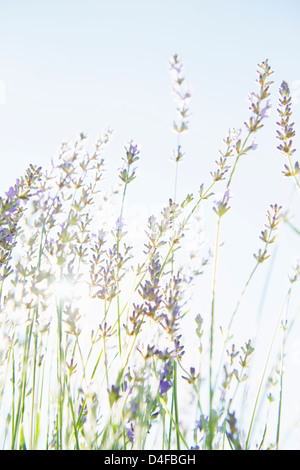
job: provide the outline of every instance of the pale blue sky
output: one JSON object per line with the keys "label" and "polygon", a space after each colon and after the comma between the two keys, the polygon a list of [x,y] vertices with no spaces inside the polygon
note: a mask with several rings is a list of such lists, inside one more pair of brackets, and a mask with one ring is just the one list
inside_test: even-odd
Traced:
{"label": "pale blue sky", "polygon": [[[196,192],[202,182],[207,182],[229,127],[242,127],[249,114],[246,98],[249,91],[255,91],[256,65],[267,58],[275,71],[271,114],[257,138],[258,150],[242,160],[232,187],[234,194],[232,218],[224,223],[224,234],[229,249],[223,260],[231,288],[239,290],[243,285],[253,262],[252,253],[261,246],[258,237],[265,221],[266,210],[271,203],[287,204],[292,184],[282,176],[283,160],[276,148],[278,144],[275,138],[277,114],[278,89],[282,80],[287,81],[294,92],[295,101],[293,109],[296,131],[300,128],[300,2],[296,0],[239,0],[155,0],[149,1],[125,0],[0,0],[0,82],[5,89],[5,103],[0,104],[0,191],[5,191],[30,163],[45,166],[56,153],[62,141],[73,139],[82,131],[95,140],[108,126],[116,131],[107,153],[110,176],[116,176],[126,141],[133,139],[141,148],[138,177],[128,193],[129,203],[142,202],[149,206],[165,203],[173,193],[174,166],[170,159],[177,139],[170,127],[175,116],[175,105],[172,100],[168,61],[175,52],[183,58],[186,79],[192,86],[190,129],[182,141],[186,157],[180,168],[178,196],[183,198],[187,193]],[[279,252],[277,285],[286,285],[286,274],[299,244],[293,234],[285,232],[285,249]],[[284,290],[272,292],[271,306],[281,304]],[[265,272],[253,289],[263,286]],[[297,134],[295,145],[300,142]]]}
{"label": "pale blue sky", "polygon": [[277,99],[277,90],[282,78],[292,83],[300,79],[299,48],[299,28],[300,6],[299,1],[251,1],[155,0],[150,2],[133,0],[60,0],[49,1],[41,0],[1,0],[0,5],[0,78],[6,86],[6,104],[0,107],[0,156],[9,168],[0,177],[0,188],[7,182],[11,168],[25,167],[30,161],[41,165],[52,156],[62,140],[72,139],[82,130],[94,139],[108,125],[116,131],[114,142],[116,165],[125,141],[132,138],[140,144],[143,150],[143,164],[147,175],[153,171],[159,177],[158,166],[170,172],[169,159],[175,139],[169,129],[176,112],[171,96],[171,86],[167,63],[171,55],[176,52],[183,58],[187,80],[193,88],[192,112],[190,134],[186,137],[188,157],[185,167],[187,182],[196,186],[203,176],[190,171],[191,165],[202,173],[210,169],[229,127],[240,127],[248,115],[246,96],[254,87],[256,64],[268,57],[275,71],[274,99]]}
{"label": "pale blue sky", "polygon": [[145,203],[163,204],[173,192],[174,167],[170,159],[177,140],[170,127],[175,116],[175,105],[172,99],[168,61],[176,51],[183,59],[186,78],[192,87],[190,129],[181,142],[187,157],[180,167],[178,198],[197,191],[202,182],[207,182],[229,127],[242,127],[249,115],[247,93],[256,89],[256,64],[267,58],[275,71],[272,99],[273,106],[265,127],[257,137],[258,150],[242,161],[232,188],[236,195],[235,209],[254,237],[265,221],[265,212],[271,202],[285,203],[289,196],[291,184],[281,175],[283,160],[277,149],[276,132],[278,89],[283,78],[295,89],[294,120],[300,122],[300,64],[299,60],[300,28],[300,2],[296,0],[237,1],[169,0],[137,1],[105,0],[9,0],[0,0],[0,78],[6,89],[5,104],[0,105],[0,156],[2,164],[0,175],[0,188],[3,192],[30,163],[45,166],[56,153],[61,142],[74,139],[82,130],[93,140],[108,126],[116,131],[107,155],[112,178],[116,176],[125,142],[133,138],[141,147],[138,177],[128,195],[131,204],[144,195]]}

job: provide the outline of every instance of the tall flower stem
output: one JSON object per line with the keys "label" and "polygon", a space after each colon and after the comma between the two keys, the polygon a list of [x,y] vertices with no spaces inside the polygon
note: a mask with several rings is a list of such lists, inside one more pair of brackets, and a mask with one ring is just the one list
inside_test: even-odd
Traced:
{"label": "tall flower stem", "polygon": [[107,313],[106,300],[104,300],[105,318],[104,329],[105,329],[103,333],[103,347],[104,357],[105,373],[107,388],[108,391],[109,389],[109,384],[108,365],[108,360],[107,353],[106,340],[107,342],[106,336],[107,338],[106,331],[106,319]]}
{"label": "tall flower stem", "polygon": [[174,376],[173,395],[174,401],[174,405],[175,421],[177,424],[176,430],[176,434],[177,450],[180,450],[180,434],[178,431],[180,423],[179,422],[178,400],[178,388],[177,365],[177,361],[175,360],[173,364],[174,372],[173,371]]}
{"label": "tall flower stem", "polygon": [[58,338],[58,342],[57,367],[58,395],[57,433],[57,443],[56,445],[58,450],[62,450],[63,446],[63,418],[64,396],[64,354],[62,338],[62,311],[63,309],[62,300],[59,300],[57,307]]}
{"label": "tall flower stem", "polygon": [[219,246],[220,232],[220,227],[221,215],[219,215],[217,227],[217,231],[215,249],[215,255],[213,277],[212,304],[211,302],[211,316],[210,337],[209,360],[209,427],[208,440],[207,442],[209,451],[212,449],[212,444],[214,436],[214,430],[213,407],[213,397],[214,393],[213,380],[213,359],[214,337],[215,306],[216,279],[217,275],[217,266]]}
{"label": "tall flower stem", "polygon": [[[117,313],[118,331],[118,335],[119,353],[121,357],[122,351],[122,347],[121,330],[120,299],[119,293],[117,296]],[[119,218],[119,224],[123,224],[122,223],[124,208],[125,199],[128,183],[128,181],[126,181],[124,186],[121,205],[120,213]],[[117,228],[118,233],[117,240],[117,262],[119,261],[120,253],[119,254],[120,244],[120,227]],[[118,277],[119,271],[117,274],[117,288],[119,291],[119,284]],[[129,163],[128,165],[128,172],[129,170]]]}

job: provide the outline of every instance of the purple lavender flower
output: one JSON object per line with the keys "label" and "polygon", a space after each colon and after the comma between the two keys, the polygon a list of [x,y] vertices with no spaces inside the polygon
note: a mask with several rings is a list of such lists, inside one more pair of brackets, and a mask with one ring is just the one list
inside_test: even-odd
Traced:
{"label": "purple lavender flower", "polygon": [[138,150],[138,146],[133,144],[133,143],[132,139],[129,143],[129,148],[125,147],[126,153],[126,158],[123,157],[122,159],[125,165],[124,167],[120,169],[119,178],[126,184],[127,184],[134,180],[136,176],[135,174],[136,168],[131,168],[132,164],[138,160],[139,160],[139,155],[140,151]]}
{"label": "purple lavender flower", "polygon": [[171,379],[173,372],[173,368],[172,364],[169,360],[165,365],[163,369],[163,371],[160,377],[159,386],[159,393],[162,395],[166,394],[168,391],[173,385],[173,383]]}
{"label": "purple lavender flower", "polygon": [[15,187],[10,187],[8,191],[5,193],[6,195],[9,199],[13,199],[16,195],[17,193],[17,189],[18,185],[17,182]]}
{"label": "purple lavender flower", "polygon": [[166,394],[170,388],[171,388],[173,384],[171,380],[163,380],[161,377],[159,384],[159,393],[162,395]]}
{"label": "purple lavender flower", "polygon": [[126,429],[129,440],[129,442],[133,443],[134,441],[134,428],[132,423],[130,423],[130,426],[126,426]]}
{"label": "purple lavender flower", "polygon": [[137,160],[138,160],[139,157],[138,156],[140,152],[138,149],[138,145],[136,143],[134,146],[133,141],[132,139],[129,143],[129,149],[126,148],[126,151],[128,163],[132,163]]}
{"label": "purple lavender flower", "polygon": [[128,165],[130,165],[139,159],[139,156],[140,152],[137,144],[133,145],[133,141],[132,139],[129,143],[129,148],[126,148],[125,146],[126,154],[126,158]]}

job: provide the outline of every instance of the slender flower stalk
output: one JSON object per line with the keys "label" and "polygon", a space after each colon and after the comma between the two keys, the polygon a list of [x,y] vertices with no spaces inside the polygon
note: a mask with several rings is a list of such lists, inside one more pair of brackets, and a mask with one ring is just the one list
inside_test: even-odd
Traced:
{"label": "slender flower stalk", "polygon": [[207,442],[208,449],[212,450],[213,441],[214,435],[214,430],[213,407],[213,397],[214,393],[213,382],[213,362],[214,340],[214,335],[215,313],[215,304],[216,284],[217,266],[218,254],[220,231],[220,226],[221,216],[219,215],[217,227],[216,245],[215,258],[213,280],[212,302],[211,305],[211,317],[210,336],[209,359],[209,432]]}
{"label": "slender flower stalk", "polygon": [[[134,180],[136,176],[135,173],[136,169],[132,167],[135,162],[139,160],[139,152],[137,145],[133,145],[133,141],[130,141],[128,148],[125,148],[126,152],[126,158],[123,158],[125,164],[124,168],[120,170],[119,176],[124,184],[120,213],[119,218],[117,222],[117,232],[116,230],[117,238],[117,261],[120,262],[120,257],[119,248],[121,239],[123,235],[122,227],[123,223],[123,218],[124,206],[127,188],[128,184]],[[119,295],[117,295],[118,326],[119,348],[120,356],[122,353],[121,323],[120,316],[120,302]],[[118,279],[120,270],[118,267],[117,274]],[[117,289],[119,286],[117,281],[117,283]]]}
{"label": "slender flower stalk", "polygon": [[208,449],[212,450],[215,427],[215,417],[213,407],[214,386],[213,385],[213,362],[214,340],[215,316],[215,303],[216,289],[217,267],[219,249],[220,239],[220,230],[221,218],[230,208],[229,204],[230,194],[228,188],[221,199],[215,201],[215,205],[213,208],[218,216],[217,230],[215,248],[213,279],[211,310],[210,328],[209,363],[209,418],[207,442]]}
{"label": "slender flower stalk", "polygon": [[181,135],[187,131],[189,126],[189,122],[188,119],[190,115],[189,107],[188,107],[191,96],[190,87],[186,83],[183,73],[183,63],[176,53],[171,59],[169,63],[171,76],[172,76],[174,97],[177,105],[178,122],[174,121],[173,124],[173,129],[177,135],[177,147],[174,152],[173,159],[175,163],[175,171],[174,194],[174,201],[176,201],[178,178],[178,170],[179,162],[183,161],[184,155],[181,144]]}

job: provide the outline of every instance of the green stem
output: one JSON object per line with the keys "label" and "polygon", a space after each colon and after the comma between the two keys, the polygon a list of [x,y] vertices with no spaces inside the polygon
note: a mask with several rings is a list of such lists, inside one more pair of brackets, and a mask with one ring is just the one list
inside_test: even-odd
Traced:
{"label": "green stem", "polygon": [[14,352],[14,348],[12,348],[12,409],[11,413],[12,413],[11,419],[12,427],[12,443],[11,448],[13,449],[14,430],[15,418],[15,395],[16,391],[15,388],[16,383],[15,372],[15,363]]}
{"label": "green stem", "polygon": [[58,408],[57,431],[57,449],[62,451],[63,439],[62,440],[63,433],[63,417],[64,395],[64,379],[63,364],[65,359],[64,356],[62,336],[62,311],[63,309],[62,300],[59,300],[59,303],[57,307],[58,332],[58,356],[57,375],[59,392],[58,395]]}
{"label": "green stem", "polygon": [[172,421],[182,441],[187,449],[189,449],[189,447],[186,442],[184,438],[181,433],[177,423],[174,419],[172,415],[167,407],[167,406],[163,398],[159,396],[158,399],[160,403],[163,407]]}
{"label": "green stem", "polygon": [[34,444],[36,440],[36,412],[35,408],[36,408],[35,402],[36,388],[36,383],[37,361],[37,334],[35,334],[34,349],[33,369],[32,386],[32,396],[31,417],[31,449],[34,449]]}
{"label": "green stem", "polygon": [[[119,293],[117,296],[117,308],[118,330],[118,337],[119,351],[121,357],[122,351],[121,328],[120,309],[120,302]],[[129,182],[125,182],[123,192],[121,206],[119,218],[120,223],[121,223],[123,216],[125,199],[128,183]],[[119,262],[119,248],[120,242],[119,233],[119,229],[117,229],[118,231],[117,246],[117,262]],[[119,288],[119,284],[118,280],[119,268],[117,271],[117,288]],[[127,169],[128,174],[129,172],[130,164],[128,164]]]}
{"label": "green stem", "polygon": [[[285,346],[287,338],[287,336],[286,325],[283,325],[283,336],[282,347],[281,356],[280,377],[280,393],[278,411],[277,429],[276,440],[276,449],[279,450],[280,431],[281,425],[282,408],[283,394],[283,382],[284,366]],[[289,303],[289,298],[288,301]]]}
{"label": "green stem", "polygon": [[[103,334],[103,345],[104,359],[105,373],[107,388],[108,392],[109,390],[109,383],[108,364],[107,349],[106,340],[107,342],[106,330]],[[104,301],[104,324],[106,325],[107,310],[106,299]]]}
{"label": "green stem", "polygon": [[173,390],[174,402],[175,420],[177,424],[176,430],[176,434],[177,450],[180,450],[180,433],[178,432],[179,428],[179,418],[178,405],[178,401],[177,376],[177,363],[175,359],[174,362],[174,379]]}
{"label": "green stem", "polygon": [[283,348],[281,357],[281,361],[280,380],[280,393],[278,411],[277,429],[276,438],[276,450],[279,450],[279,448],[280,432],[281,422],[282,404],[283,394],[283,372],[284,352],[284,348]]}
{"label": "green stem", "polygon": [[80,450],[79,436],[78,433],[77,422],[74,410],[72,397],[71,394],[70,384],[68,382],[68,390],[69,404],[71,412],[72,419],[74,432],[76,445],[76,450]]}
{"label": "green stem", "polygon": [[27,374],[28,368],[30,347],[32,336],[33,327],[34,319],[34,314],[31,319],[29,324],[26,329],[26,339],[24,343],[24,351],[23,356],[22,371],[20,385],[20,390],[17,409],[16,412],[12,439],[12,449],[16,448],[17,441],[19,428],[20,428],[20,436],[22,440],[24,438],[23,433],[23,420],[25,408],[26,391],[27,379]]}
{"label": "green stem", "polygon": [[214,393],[213,378],[213,358],[214,336],[214,330],[215,308],[215,299],[216,283],[217,265],[219,245],[220,231],[220,226],[221,216],[219,216],[218,220],[216,240],[215,257],[213,280],[212,302],[211,309],[211,318],[210,339],[209,362],[209,424],[208,445],[208,449],[211,450],[212,448],[212,444],[214,431],[213,408],[213,397]]}

